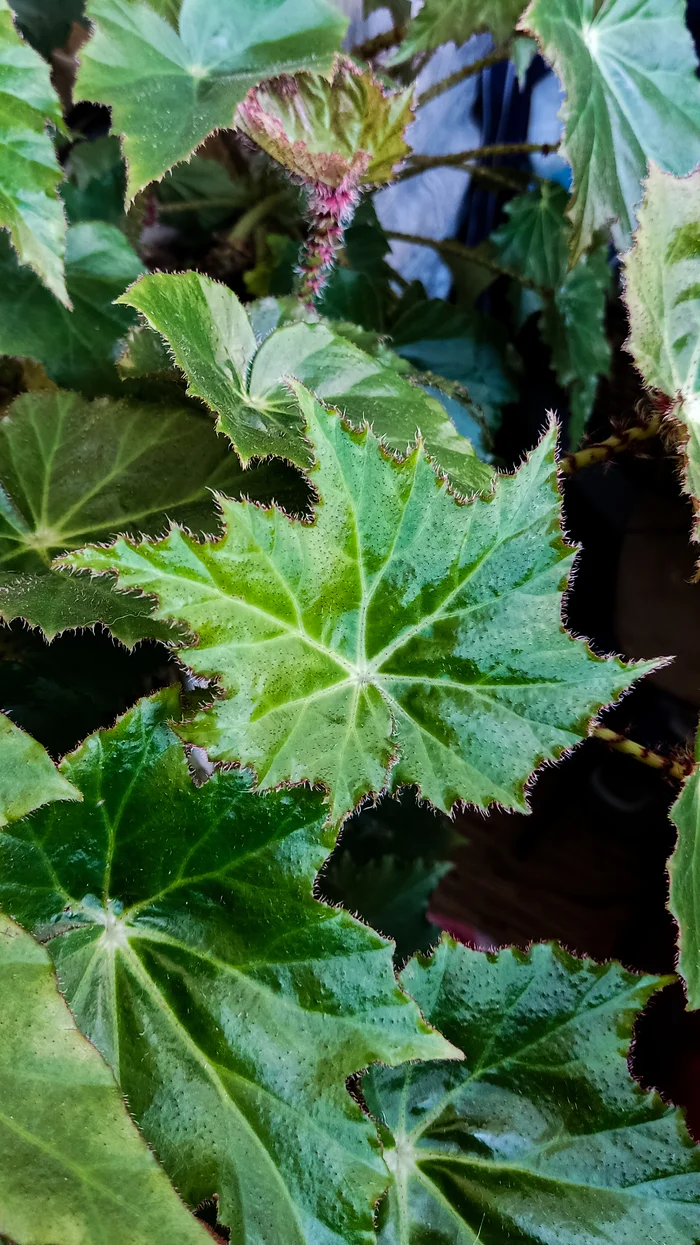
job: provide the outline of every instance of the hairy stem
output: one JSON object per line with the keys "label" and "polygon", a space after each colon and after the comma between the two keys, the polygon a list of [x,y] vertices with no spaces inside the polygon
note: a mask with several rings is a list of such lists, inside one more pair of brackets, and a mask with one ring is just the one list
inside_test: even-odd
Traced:
{"label": "hairy stem", "polygon": [[661,416],[655,416],[643,425],[634,425],[618,434],[613,434],[604,441],[589,446],[574,453],[570,453],[563,456],[560,463],[560,469],[563,475],[570,475],[583,468],[609,460],[631,448],[634,444],[654,437],[660,432],[662,421]]}
{"label": "hairy stem", "polygon": [[509,57],[510,52],[509,45],[505,44],[498,47],[489,54],[463,67],[436,83],[421,94],[417,101],[417,106],[423,106],[446,91],[457,85],[464,80],[477,74],[495,64]]}
{"label": "hairy stem", "polygon": [[412,154],[406,169],[402,171],[402,177],[413,176],[432,168],[460,166],[467,162],[494,157],[538,153],[546,155],[555,152],[559,147],[560,143],[524,143],[498,144],[487,145],[459,152],[434,155]]}
{"label": "hairy stem", "polygon": [[365,60],[371,60],[383,51],[401,43],[405,33],[404,25],[397,24],[390,29],[375,36],[352,48],[352,56]]}
{"label": "hairy stem", "polygon": [[591,732],[591,737],[601,740],[613,749],[629,756],[647,766],[663,773],[668,777],[678,781],[683,781],[691,771],[693,767],[692,759],[685,764],[670,757],[661,755],[615,731],[598,725]]}
{"label": "hairy stem", "polygon": [[298,297],[305,303],[312,305],[324,287],[336,262],[343,243],[345,227],[351,219],[359,196],[357,187],[346,183],[334,188],[319,183],[310,189],[308,218],[309,230],[300,258]]}
{"label": "hairy stem", "polygon": [[391,239],[433,248],[440,254],[451,255],[470,261],[484,267],[500,276],[506,276],[517,281],[525,287],[533,290],[547,298],[551,296],[551,290],[540,286],[535,282],[481,254],[454,239],[437,240],[422,236],[392,231],[386,231],[386,236]]}

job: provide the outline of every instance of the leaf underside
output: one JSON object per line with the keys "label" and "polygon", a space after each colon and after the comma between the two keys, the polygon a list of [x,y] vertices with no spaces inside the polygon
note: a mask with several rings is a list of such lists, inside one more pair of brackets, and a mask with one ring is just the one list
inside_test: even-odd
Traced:
{"label": "leaf underside", "polygon": [[77,817],[40,810],[0,836],[0,904],[45,941],[76,1021],[113,1069],[133,1115],[175,1185],[191,1207],[218,1192],[221,1221],[231,1228],[232,1240],[266,1241],[267,1245],[324,1245],[332,1241],[371,1245],[372,1207],[386,1183],[372,1128],[345,1090],[345,1077],[377,1059],[391,1064],[418,1057],[449,1057],[457,1052],[424,1024],[414,1003],[398,989],[392,970],[392,946],[344,912],[317,902],[312,895],[313,879],[332,843],[319,793],[304,790],[255,795],[246,771],[218,772],[198,790],[191,781],[181,745],[166,723],[178,714],[177,693],[172,689],[139,703],[110,730],[97,733],[61,763],[61,773],[84,794]]}
{"label": "leaf underside", "polygon": [[595,658],[583,642],[569,637],[561,623],[561,596],[573,556],[561,539],[552,429],[515,476],[500,478],[493,500],[459,504],[439,479],[420,445],[404,462],[388,457],[370,430],[354,434],[298,385],[293,387],[308,421],[307,433],[317,464],[310,477],[319,497],[313,524],[294,521],[277,511],[220,499],[226,535],[218,542],[198,543],[177,528],[161,543],[117,541],[113,546],[70,554],[59,563],[99,573],[116,569],[121,585],[157,596],[156,617],[187,624],[197,641],[180,656],[199,675],[219,678],[223,697],[180,729],[185,739],[207,748],[212,758],[252,765],[264,790],[286,781],[320,783],[328,789],[331,819],[340,820],[367,792],[416,783],[430,802],[447,811],[458,800],[525,808],[524,785],[535,766],[582,739],[590,716],[650,666]]}
{"label": "leaf underside", "polygon": [[431,1021],[466,1053],[464,1062],[416,1064],[400,1069],[371,1069],[362,1086],[367,1105],[380,1123],[386,1161],[393,1175],[388,1197],[380,1207],[379,1245],[421,1245],[425,1242],[455,1245],[586,1245],[600,1239],[622,1245],[661,1240],[667,1245],[694,1245],[700,1234],[700,1154],[688,1134],[681,1114],[640,1089],[630,1076],[627,1064],[632,1025],[650,993],[660,984],[658,978],[634,976],[614,963],[602,965],[572,957],[556,946],[537,944],[526,954],[506,949],[494,955],[468,950],[445,938],[431,960],[413,960],[400,977]]}

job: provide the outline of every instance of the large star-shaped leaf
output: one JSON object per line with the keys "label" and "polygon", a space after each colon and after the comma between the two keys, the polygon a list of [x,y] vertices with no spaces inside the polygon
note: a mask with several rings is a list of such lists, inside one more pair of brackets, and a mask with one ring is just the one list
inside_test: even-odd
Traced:
{"label": "large star-shaped leaf", "polygon": [[459,46],[468,41],[473,34],[489,31],[497,43],[505,42],[513,33],[516,23],[523,10],[525,0],[426,0],[409,26],[406,37],[392,58],[393,63],[398,63],[418,53],[430,51],[445,43],[453,42]]}
{"label": "large star-shaped leaf", "polygon": [[171,346],[176,362],[188,378],[188,392],[204,400],[218,416],[217,427],[228,435],[245,464],[251,456],[280,455],[307,469],[314,459],[304,432],[305,416],[285,380],[292,375],[325,402],[337,408],[358,428],[368,421],[391,449],[404,454],[420,430],[429,453],[434,456],[456,489],[465,495],[490,489],[492,470],[476,456],[470,442],[459,434],[440,403],[325,325],[301,322],[276,329],[259,346],[246,312],[232,291],[206,277],[193,272],[178,275],[150,274],[138,281],[119,301],[138,309]]}
{"label": "large star-shaped leaf", "polygon": [[660,979],[633,975],[614,963],[602,965],[572,957],[556,946],[538,944],[527,954],[506,950],[493,957],[444,940],[432,959],[412,961],[401,977],[431,1021],[464,1050],[465,1062],[416,1064],[400,1069],[372,1069],[362,1082],[366,1101],[381,1125],[385,1158],[392,1174],[389,1196],[379,1209],[379,1245],[415,1245],[424,1240],[457,1245],[521,1245],[659,1242],[669,1245],[694,1245],[700,1235],[700,1150],[692,1144],[681,1114],[631,1080],[627,1063],[633,1022]]}
{"label": "large star-shaped leaf", "polygon": [[114,365],[119,353],[119,344],[136,320],[129,308],[114,305],[114,301],[143,271],[143,265],[119,229],[105,222],[88,222],[71,227],[68,231],[66,245],[66,279],[73,310],[66,309],[29,269],[20,265],[8,242],[0,234],[0,353],[33,358],[42,363],[50,377],[59,385],[98,394],[112,391],[120,385]]}
{"label": "large star-shaped leaf", "polygon": [[20,616],[52,638],[61,630],[103,622],[126,644],[150,635],[163,639],[170,630],[151,618],[147,600],[114,594],[107,583],[47,572],[55,553],[120,533],[163,534],[172,518],[204,536],[217,530],[219,521],[211,490],[268,501],[273,497],[293,512],[303,512],[307,495],[298,474],[275,460],[245,471],[225,438],[217,436],[207,416],[182,400],[140,401],[103,398],[91,402],[74,393],[39,392],[18,397],[0,423],[0,618],[9,621]]}
{"label": "large star-shaped leaf", "polygon": [[0,714],[0,826],[23,817],[38,807],[53,800],[71,800],[80,799],[80,793],[59,773],[42,745],[18,727],[4,714]]}
{"label": "large star-shaped leaf", "polygon": [[156,0],[90,0],[87,11],[94,25],[93,37],[82,51],[75,96],[111,106],[115,131],[122,133],[128,168],[127,192],[130,199],[150,181],[161,177],[174,163],[186,159],[213,129],[231,127],[237,104],[259,81],[303,69],[328,72],[348,22],[327,0],[176,0],[166,6]]}
{"label": "large star-shaped leaf", "polygon": [[224,697],[182,729],[185,737],[209,749],[211,756],[254,766],[263,789],[287,781],[323,783],[330,793],[331,819],[341,818],[368,792],[415,782],[432,803],[448,811],[456,800],[525,808],[524,785],[535,766],[581,740],[591,715],[646,668],[593,657],[584,642],[570,638],[561,624],[561,598],[572,556],[560,536],[552,429],[515,476],[500,479],[494,500],[460,504],[439,480],[421,445],[402,463],[388,456],[372,432],[353,433],[297,385],[317,466],[310,476],[320,498],[312,525],[294,521],[278,511],[221,499],[226,533],[221,541],[199,544],[177,528],[161,543],[117,541],[113,546],[70,554],[62,563],[95,571],[118,570],[120,584],[157,595],[156,617],[186,622],[196,637],[181,659],[200,675],[219,676]]}
{"label": "large star-shaped leaf", "polygon": [[630,333],[627,345],[646,384],[660,395],[667,410],[687,427],[685,482],[696,508],[700,502],[700,286],[700,170],[687,178],[674,179],[652,165],[646,187],[646,193],[634,245],[624,259],[625,295],[630,319]]}
{"label": "large star-shaped leaf", "polygon": [[370,1123],[345,1091],[346,1076],[378,1059],[391,1064],[407,1059],[457,1053],[424,1024],[415,1005],[396,987],[389,944],[344,912],[315,901],[311,886],[334,837],[321,829],[325,811],[319,794],[300,790],[254,795],[248,772],[219,772],[198,790],[190,779],[182,747],[166,723],[178,711],[177,694],[171,690],[141,702],[112,729],[90,737],[60,770],[84,795],[77,817],[40,811],[0,836],[0,904],[32,931],[41,932],[78,1025],[110,1062],[137,1122],[185,1200],[192,1205],[218,1192],[221,1220],[231,1228],[232,1239],[290,1245],[336,1241],[367,1245],[372,1241],[372,1207],[385,1182]]}
{"label": "large star-shaped leaf", "polygon": [[51,139],[45,129],[47,120],[62,125],[60,103],[50,81],[49,68],[41,56],[24,42],[14,28],[12,12],[6,0],[0,0],[0,217],[0,226],[8,230],[22,264],[31,266],[52,292],[64,303],[69,303],[63,272],[63,259],[66,224],[63,208],[56,189],[62,176]]}
{"label": "large star-shaped leaf", "polygon": [[60,1241],[64,1245],[178,1245],[205,1245],[209,1239],[203,1227],[186,1211],[130,1119],[111,1073],[102,1059],[78,1031],[58,990],[48,953],[6,916],[0,916],[0,987],[3,1002],[0,1017],[0,1233],[16,1242]]}
{"label": "large star-shaped leaf", "polygon": [[679,959],[678,968],[686,983],[688,1003],[692,1009],[700,1008],[700,872],[698,868],[700,859],[700,735],[696,741],[696,765],[669,814],[678,831],[676,847],[669,863],[670,885],[670,908],[678,924]]}
{"label": "large star-shaped leaf", "polygon": [[598,245],[582,256],[571,270],[568,265],[569,242],[572,228],[565,214],[568,202],[567,192],[555,182],[542,182],[538,188],[513,198],[506,207],[507,221],[490,237],[500,262],[544,290],[544,297],[525,289],[526,314],[541,309],[540,330],[552,353],[552,364],[560,383],[569,390],[571,406],[570,440],[574,445],[580,440],[594,403],[599,377],[609,373],[610,350],[605,331],[605,305],[611,279],[605,244]]}
{"label": "large star-shaped leaf", "polygon": [[571,244],[574,261],[591,243],[598,232],[613,227],[613,238],[620,249],[628,244],[642,192],[641,185],[649,159],[676,175],[687,174],[700,160],[700,91],[691,36],[685,24],[685,0],[538,0],[534,0],[521,22],[522,27],[538,36],[544,55],[553,65],[567,92],[563,112],[566,123],[564,151],[573,168],[574,194],[570,210],[573,229]]}

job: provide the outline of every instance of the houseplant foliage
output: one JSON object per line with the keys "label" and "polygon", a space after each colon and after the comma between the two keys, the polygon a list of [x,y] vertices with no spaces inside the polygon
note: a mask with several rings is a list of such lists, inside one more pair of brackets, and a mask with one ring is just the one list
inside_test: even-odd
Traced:
{"label": "houseplant foliage", "polygon": [[[355,49],[342,46],[348,22],[328,0],[87,0],[51,23],[33,3],[0,3],[0,661],[20,667],[29,627],[50,664],[67,638],[144,658],[141,694],[111,705],[86,661],[80,675],[99,720],[61,759],[39,712],[33,738],[16,703],[0,707],[0,1190],[0,1237],[17,1245],[64,1245],[228,1239],[262,1245],[461,1245],[653,1239],[688,1245],[700,1238],[700,1159],[680,1113],[638,1085],[626,1064],[635,1020],[663,979],[572,956],[554,943],[488,954],[438,939],[428,897],[449,866],[452,814],[460,805],[528,811],[529,790],[544,762],[565,767],[604,711],[666,655],[603,655],[566,627],[566,595],[577,555],[562,531],[561,475],[660,432],[696,507],[700,496],[698,431],[700,172],[700,90],[681,1],[565,0],[428,0],[414,17],[397,1],[390,33]],[[414,79],[436,48],[490,34],[489,62],[539,53],[559,74],[572,192],[521,167],[494,171],[492,150],[433,156],[411,150],[412,118],[456,78],[417,94]],[[396,234],[439,250],[454,275],[454,298],[438,300],[394,270],[375,190],[444,163],[500,178],[508,193],[495,228],[477,245]],[[697,770],[675,803],[671,897],[689,1006],[700,1006]],[[580,452],[614,356],[606,316],[625,313],[628,351],[647,392],[647,418]],[[502,415],[521,393],[523,325],[538,345],[561,398],[562,420],[545,415],[511,471],[498,448]],[[416,852],[354,862],[349,820],[387,802],[421,811]]]}

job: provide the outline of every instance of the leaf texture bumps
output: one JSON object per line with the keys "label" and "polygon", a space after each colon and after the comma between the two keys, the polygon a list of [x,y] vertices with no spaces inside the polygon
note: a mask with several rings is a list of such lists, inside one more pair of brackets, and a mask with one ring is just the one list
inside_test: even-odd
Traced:
{"label": "leaf texture bumps", "polygon": [[219,678],[223,697],[180,729],[185,739],[207,748],[212,758],[253,766],[263,790],[287,781],[319,783],[328,788],[331,819],[341,819],[367,792],[416,783],[433,804],[448,811],[457,800],[525,808],[524,786],[534,767],[582,739],[591,715],[649,667],[595,658],[582,641],[571,639],[561,623],[561,597],[573,555],[561,540],[552,429],[515,476],[500,478],[494,499],[459,505],[432,468],[420,444],[404,462],[389,457],[371,430],[355,433],[296,384],[316,464],[310,478],[320,497],[312,524],[293,521],[280,512],[220,499],[227,534],[219,541],[199,544],[177,528],[161,544],[124,542],[70,554],[60,563],[97,572],[118,571],[120,585],[157,596],[156,617],[186,623],[195,641],[179,655],[198,675]]}

